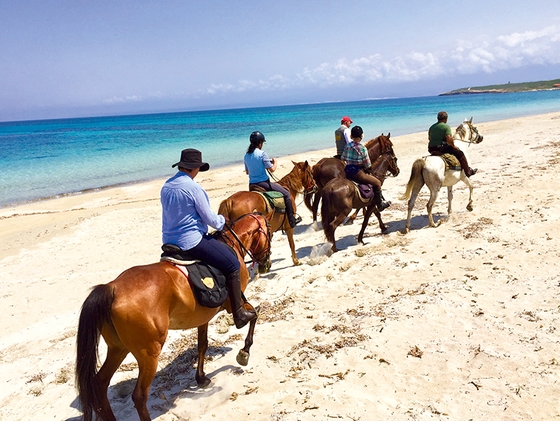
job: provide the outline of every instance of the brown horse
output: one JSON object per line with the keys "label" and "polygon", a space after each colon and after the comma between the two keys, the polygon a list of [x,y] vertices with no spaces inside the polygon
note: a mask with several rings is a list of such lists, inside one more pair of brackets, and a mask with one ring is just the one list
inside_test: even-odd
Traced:
{"label": "brown horse", "polygon": [[[328,182],[334,178],[346,178],[344,170],[345,166],[344,162],[336,158],[323,158],[312,167],[312,171],[317,187],[316,191],[309,193],[304,196],[304,201],[307,208],[313,213],[313,222],[317,221],[318,206],[321,199],[321,192]],[[376,161],[382,153],[393,148],[389,132],[386,136],[382,133],[381,135],[368,141],[363,145],[368,149],[369,158],[372,163]],[[355,210],[357,211],[348,219],[352,222],[356,217],[359,210]]]}
{"label": "brown horse", "polygon": [[[267,199],[257,192],[245,191],[235,193],[220,203],[218,213],[232,220],[244,214],[251,212],[259,212],[265,215],[269,221],[273,232],[283,228],[286,233],[291,251],[293,264],[298,266],[300,263],[296,255],[293,236],[294,230],[290,225],[285,213],[281,213],[275,210],[268,203]],[[307,161],[297,163],[292,161],[294,167],[291,172],[277,182],[289,190],[294,208],[294,213],[296,213],[296,205],[295,201],[297,194],[303,194],[315,190],[315,182],[311,172],[311,168]]]}
{"label": "brown horse", "polygon": [[[198,304],[186,276],[173,264],[163,261],[157,263],[129,268],[110,283],[95,286],[83,304],[80,315],[77,336],[76,382],[84,420],[91,421],[95,412],[98,420],[107,421],[115,420],[107,395],[107,390],[112,377],[127,355],[131,352],[137,361],[139,373],[136,385],[132,394],[132,399],[141,421],[151,420],[147,407],[150,386],[156,374],[159,356],[170,329],[183,329],[198,328],[198,364],[195,377],[199,387],[205,387],[211,382],[204,372],[204,357],[208,346],[207,333],[209,321],[224,308],[231,313],[229,299],[222,307],[214,308],[204,307]],[[234,249],[241,264],[241,289],[245,289],[249,280],[249,273],[243,261],[245,254],[249,253],[255,261],[263,264],[270,260],[271,233],[268,222],[263,215],[249,214],[232,223],[230,228],[220,232],[221,240]],[[238,364],[247,365],[256,322],[255,318],[250,324],[244,347],[237,356]],[[102,335],[107,345],[107,354],[104,364],[97,371],[99,336]]]}
{"label": "brown horse", "polygon": [[[326,238],[328,242],[332,243],[332,251],[337,252],[335,236],[334,234],[337,227],[341,224],[352,209],[360,209],[364,208],[364,218],[361,229],[358,236],[358,242],[363,243],[363,235],[367,226],[371,214],[374,213],[378,220],[381,231],[384,232],[388,229],[381,220],[381,215],[374,202],[374,196],[365,203],[358,192],[354,183],[348,179],[339,177],[331,180],[323,189],[321,198],[322,202],[321,213],[323,229]],[[383,152],[372,165],[373,174],[383,185],[387,172],[396,177],[400,171],[397,164],[397,159],[391,146],[391,148]]]}

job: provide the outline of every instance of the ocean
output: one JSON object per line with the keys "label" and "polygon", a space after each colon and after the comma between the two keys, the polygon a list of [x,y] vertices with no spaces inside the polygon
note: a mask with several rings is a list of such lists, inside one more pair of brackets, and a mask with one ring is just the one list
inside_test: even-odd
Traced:
{"label": "ocean", "polygon": [[181,149],[192,147],[202,151],[204,160],[214,168],[241,163],[249,142],[250,132],[260,130],[266,138],[265,150],[273,157],[334,147],[334,130],[338,127],[342,116],[349,115],[356,125],[362,126],[365,138],[372,138],[382,133],[390,132],[392,137],[426,130],[436,119],[437,111],[446,110],[449,114],[449,123],[453,128],[472,115],[476,124],[483,122],[560,111],[560,90],[517,93],[461,95],[390,99],[190,112],[104,117],[81,118],[0,123],[0,207],[72,194],[113,186],[169,177],[176,172],[170,166],[179,160]]}

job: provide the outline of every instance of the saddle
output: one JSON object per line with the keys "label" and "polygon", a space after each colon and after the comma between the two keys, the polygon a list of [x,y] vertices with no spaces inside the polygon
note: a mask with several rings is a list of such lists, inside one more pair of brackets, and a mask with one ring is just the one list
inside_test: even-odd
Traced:
{"label": "saddle", "polygon": [[280,213],[286,213],[286,207],[284,199],[282,193],[274,191],[268,191],[259,186],[251,186],[249,190],[261,194],[267,201],[266,203],[270,206],[270,210],[266,209],[268,214],[272,209]]}
{"label": "saddle", "polygon": [[350,180],[354,185],[361,201],[365,203],[368,203],[374,195],[374,192],[371,184],[361,184],[356,182],[352,180]]}
{"label": "saddle", "polygon": [[206,263],[194,258],[187,252],[172,244],[165,244],[161,246],[163,251],[160,261],[166,261],[176,266],[186,275],[195,297],[198,303],[203,306],[213,308],[220,307],[228,297],[228,293],[225,275],[218,269]]}
{"label": "saddle", "polygon": [[371,184],[363,184],[358,182],[352,178],[347,173],[347,179],[353,183],[358,195],[362,202],[367,203],[368,203],[373,196],[374,196],[374,192]]}
{"label": "saddle", "polygon": [[446,168],[446,170],[458,170],[460,171],[462,169],[459,160],[454,155],[447,153],[442,154],[438,152],[432,152],[431,155],[436,156],[438,156],[442,158],[445,164]]}

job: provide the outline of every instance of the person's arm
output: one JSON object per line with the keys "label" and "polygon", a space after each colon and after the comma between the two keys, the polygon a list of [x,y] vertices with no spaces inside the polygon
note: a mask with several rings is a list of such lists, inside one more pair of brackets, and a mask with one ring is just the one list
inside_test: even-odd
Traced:
{"label": "person's arm", "polygon": [[203,222],[207,225],[217,230],[221,230],[225,224],[225,220],[224,216],[217,214],[211,209],[210,204],[209,198],[205,190],[201,187],[194,192],[195,202],[195,207]]}
{"label": "person's arm", "polygon": [[351,143],[352,142],[351,135],[351,130],[348,128],[344,130],[344,135],[346,143],[347,144]]}
{"label": "person's arm", "polygon": [[446,134],[446,140],[447,144],[448,144],[453,147],[456,147],[454,143],[454,139],[453,139],[452,135],[448,134]]}
{"label": "person's arm", "polygon": [[271,172],[275,171],[277,167],[277,161],[273,158],[269,158],[266,152],[263,152],[262,159],[264,165],[266,169],[267,169]]}

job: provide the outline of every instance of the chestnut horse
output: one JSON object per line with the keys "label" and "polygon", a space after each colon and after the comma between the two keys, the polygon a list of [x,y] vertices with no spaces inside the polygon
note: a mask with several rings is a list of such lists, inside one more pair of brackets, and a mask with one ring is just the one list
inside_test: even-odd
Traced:
{"label": "chestnut horse", "polygon": [[[313,214],[313,222],[317,221],[318,206],[321,199],[321,193],[323,189],[330,180],[337,177],[346,178],[344,170],[346,164],[338,158],[323,158],[312,167],[312,171],[317,187],[315,192],[305,195],[304,200],[307,207]],[[364,145],[367,149],[371,163],[375,162],[384,151],[392,150],[393,145],[390,139],[390,132],[386,136],[382,133],[381,135],[368,141]],[[355,210],[357,211],[348,219],[352,222],[356,217],[359,210]]]}
{"label": "chestnut horse", "polygon": [[[246,213],[253,212],[258,212],[264,214],[269,221],[273,232],[283,229],[286,233],[291,251],[292,260],[294,265],[299,265],[300,263],[295,251],[295,245],[293,236],[294,230],[290,225],[285,213],[280,213],[268,205],[268,200],[259,193],[250,191],[243,191],[235,193],[220,203],[218,213],[232,220]],[[305,194],[315,190],[315,182],[311,172],[311,168],[307,161],[303,162],[296,162],[292,161],[294,167],[291,172],[279,180],[278,183],[286,188],[290,193],[294,209],[294,215],[296,212],[296,205],[295,201],[297,194]]]}
{"label": "chestnut horse", "polygon": [[[129,352],[136,358],[139,372],[132,399],[141,421],[151,420],[147,407],[150,386],[156,374],[159,356],[170,329],[183,329],[198,328],[198,364],[195,377],[199,387],[205,387],[211,382],[204,372],[204,358],[208,345],[207,333],[209,321],[224,308],[231,313],[231,306],[228,298],[222,307],[214,308],[204,307],[198,304],[186,276],[173,264],[166,261],[127,269],[110,283],[95,286],[84,302],[81,310],[77,336],[76,381],[84,421],[92,421],[94,412],[98,420],[112,421],[116,419],[109,403],[107,391],[111,378]],[[221,240],[234,249],[241,264],[240,277],[242,291],[247,287],[249,274],[243,260],[246,252],[261,265],[270,261],[271,232],[267,219],[262,215],[250,214],[243,216],[231,224],[229,228],[217,233]],[[250,322],[244,348],[240,350],[237,358],[238,364],[247,365],[257,319]],[[107,345],[107,355],[104,363],[98,371],[98,347],[101,334]]]}
{"label": "chestnut horse", "polygon": [[[469,212],[473,210],[472,202],[473,186],[463,170],[447,169],[446,164],[441,156],[430,155],[416,160],[413,164],[409,181],[407,184],[405,193],[400,198],[400,200],[408,200],[408,210],[406,223],[403,232],[408,233],[410,229],[411,214],[417,197],[425,183],[430,191],[430,197],[427,204],[428,223],[430,227],[435,227],[442,223],[442,219],[436,224],[433,219],[432,210],[438,195],[439,191],[442,187],[447,187],[448,205],[447,212],[449,216],[452,212],[453,186],[462,180],[469,188],[469,196],[466,208]],[[483,141],[483,137],[472,123],[473,118],[471,116],[470,120],[464,120],[457,128],[453,136],[455,145],[464,152],[468,162],[470,162],[465,149],[472,144],[477,144]]]}
{"label": "chestnut horse", "polygon": [[[322,202],[321,211],[323,230],[326,238],[328,242],[332,243],[332,251],[337,252],[336,242],[334,234],[336,229],[345,219],[349,212],[353,209],[360,209],[364,208],[364,218],[361,229],[358,236],[358,242],[363,243],[363,235],[367,226],[371,214],[374,213],[378,220],[381,231],[384,232],[388,229],[381,220],[381,215],[374,202],[374,196],[366,202],[364,202],[357,190],[356,184],[345,178],[338,178],[331,179],[323,189],[321,198]],[[397,158],[392,147],[383,152],[372,165],[372,173],[383,185],[387,172],[396,177],[400,171],[397,164]]]}

